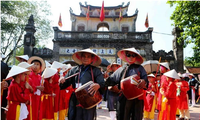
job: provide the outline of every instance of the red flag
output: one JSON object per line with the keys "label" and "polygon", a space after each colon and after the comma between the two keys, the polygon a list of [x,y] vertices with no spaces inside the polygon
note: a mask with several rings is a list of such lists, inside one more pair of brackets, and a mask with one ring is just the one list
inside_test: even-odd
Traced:
{"label": "red flag", "polygon": [[87,11],[86,15],[86,19],[89,20],[89,5]]}
{"label": "red flag", "polygon": [[104,10],[104,2],[103,0],[102,5],[100,15],[100,21],[102,22],[103,21],[105,17]]}
{"label": "red flag", "polygon": [[60,15],[58,24],[61,28],[62,26],[61,13]]}
{"label": "red flag", "polygon": [[120,21],[121,21],[123,17],[122,16],[122,12],[121,7],[120,7],[119,20]]}
{"label": "red flag", "polygon": [[148,14],[147,14],[145,22],[145,27],[148,28],[149,27]]}

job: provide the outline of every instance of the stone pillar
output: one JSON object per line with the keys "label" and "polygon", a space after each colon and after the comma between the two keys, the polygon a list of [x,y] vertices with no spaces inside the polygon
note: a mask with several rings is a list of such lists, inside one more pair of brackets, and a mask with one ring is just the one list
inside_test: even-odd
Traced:
{"label": "stone pillar", "polygon": [[35,45],[35,40],[34,33],[37,31],[35,29],[33,16],[32,14],[28,20],[28,23],[25,28],[26,33],[24,37],[24,54],[29,55],[27,56],[31,57],[33,52],[33,48]]}
{"label": "stone pillar", "polygon": [[182,39],[182,42],[178,42],[178,38],[180,37],[180,33],[184,31],[182,30],[181,30],[177,27],[173,29],[172,34],[174,35],[173,44],[173,49],[175,61],[174,63],[174,67],[177,72],[179,72],[183,73],[184,71],[183,67],[184,63],[183,58],[184,60],[183,56],[184,52],[183,54],[183,43],[184,43]]}

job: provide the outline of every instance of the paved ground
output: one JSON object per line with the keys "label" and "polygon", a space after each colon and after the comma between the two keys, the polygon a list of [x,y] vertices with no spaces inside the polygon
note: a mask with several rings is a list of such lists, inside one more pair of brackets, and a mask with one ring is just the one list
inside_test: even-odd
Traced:
{"label": "paved ground", "polygon": [[[108,109],[107,109],[104,101],[102,104],[102,109],[97,109],[97,120],[111,120],[109,114]],[[189,110],[190,108],[190,113],[191,119],[189,120],[200,120],[200,104],[198,104],[194,107],[190,107]],[[158,113],[155,113],[155,119],[153,120],[157,120],[157,117]]]}
{"label": "paved ground", "polygon": [[[102,104],[102,109],[97,109],[97,120],[111,120],[107,109],[104,102]],[[200,104],[197,104],[195,107],[191,107],[189,108],[191,119],[189,120],[200,120]],[[155,119],[153,120],[157,120],[157,117],[158,113],[155,113]]]}

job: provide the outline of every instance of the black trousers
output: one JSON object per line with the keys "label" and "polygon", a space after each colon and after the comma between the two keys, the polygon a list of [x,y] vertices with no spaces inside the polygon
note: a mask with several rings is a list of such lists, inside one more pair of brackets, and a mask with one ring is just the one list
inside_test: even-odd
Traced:
{"label": "black trousers", "polygon": [[81,107],[76,107],[76,115],[75,120],[95,120],[96,118],[96,106],[90,109],[85,109]]}
{"label": "black trousers", "polygon": [[119,96],[122,97],[118,100],[117,107],[117,120],[141,120],[143,119],[143,115],[144,101],[142,100],[137,99],[137,98],[132,100],[128,100],[122,95],[123,96]]}

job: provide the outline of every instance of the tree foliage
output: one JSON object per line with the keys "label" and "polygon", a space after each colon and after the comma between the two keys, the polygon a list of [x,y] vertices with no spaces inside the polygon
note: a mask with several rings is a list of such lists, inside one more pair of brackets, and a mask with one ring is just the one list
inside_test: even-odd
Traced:
{"label": "tree foliage", "polygon": [[195,46],[193,48],[194,54],[192,57],[188,57],[186,60],[186,63],[190,63],[193,66],[200,66],[199,62],[200,64],[200,2],[198,1],[169,1],[166,3],[170,4],[171,7],[175,5],[176,5],[176,7],[173,13],[170,18],[170,19],[174,21],[173,27],[174,26],[184,30],[184,32],[182,32],[180,37],[178,40],[179,43],[182,43],[182,41],[184,42],[184,46],[182,47],[186,47],[188,44],[193,43],[194,43]]}
{"label": "tree foliage", "polygon": [[46,1],[1,1],[1,53],[5,54],[6,56],[6,62],[8,62],[9,61],[11,57],[13,57],[14,48],[18,49],[23,46],[23,42],[25,31],[24,27],[25,29],[26,24],[28,24],[28,20],[31,15],[33,15],[35,24],[36,31],[34,35],[35,35],[36,43],[37,44],[40,42],[47,42],[47,40],[51,37],[53,32],[51,27],[50,25],[51,21],[47,17],[51,15],[50,8]]}

